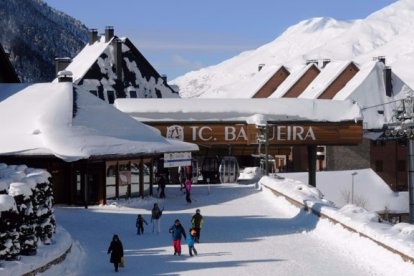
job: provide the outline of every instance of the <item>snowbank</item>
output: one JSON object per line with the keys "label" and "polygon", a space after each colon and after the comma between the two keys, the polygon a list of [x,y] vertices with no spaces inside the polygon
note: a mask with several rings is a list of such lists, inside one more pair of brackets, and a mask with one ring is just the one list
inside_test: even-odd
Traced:
{"label": "snowbank", "polygon": [[374,212],[369,212],[360,207],[350,204],[346,205],[340,209],[336,207],[334,203],[323,198],[322,193],[317,189],[299,181],[285,178],[278,178],[265,176],[260,179],[260,184],[270,189],[276,193],[286,198],[293,204],[304,207],[321,217],[327,218],[334,222],[339,223],[348,229],[356,232],[363,236],[368,238],[380,245],[398,254],[406,260],[414,262],[414,226],[406,223],[401,223],[394,225],[384,222],[380,222],[378,215]]}

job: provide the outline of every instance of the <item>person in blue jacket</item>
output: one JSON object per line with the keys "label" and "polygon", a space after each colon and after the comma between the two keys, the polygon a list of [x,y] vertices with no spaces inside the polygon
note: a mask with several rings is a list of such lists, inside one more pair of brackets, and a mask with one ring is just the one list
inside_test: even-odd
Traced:
{"label": "person in blue jacket", "polygon": [[189,232],[189,234],[187,238],[187,242],[189,249],[189,255],[192,256],[193,256],[193,252],[196,256],[198,254],[196,249],[195,248],[194,244],[196,240],[196,230],[193,228],[191,228]]}
{"label": "person in blue jacket", "polygon": [[178,219],[176,219],[174,225],[169,228],[169,233],[173,234],[172,235],[173,244],[174,250],[174,255],[181,255],[181,240],[183,235],[185,239],[187,238],[186,235],[185,230]]}

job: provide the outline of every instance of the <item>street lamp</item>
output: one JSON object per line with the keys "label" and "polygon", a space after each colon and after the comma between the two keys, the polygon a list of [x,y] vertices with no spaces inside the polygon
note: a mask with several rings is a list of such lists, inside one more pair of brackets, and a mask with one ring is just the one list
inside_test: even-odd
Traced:
{"label": "street lamp", "polygon": [[354,202],[354,176],[358,174],[358,172],[354,172],[350,175],[352,176],[352,180],[351,193],[351,204],[355,203]]}

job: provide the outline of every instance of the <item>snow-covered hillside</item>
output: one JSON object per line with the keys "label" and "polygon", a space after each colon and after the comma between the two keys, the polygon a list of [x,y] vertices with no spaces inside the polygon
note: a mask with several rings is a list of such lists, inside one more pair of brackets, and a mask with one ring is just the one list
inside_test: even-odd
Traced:
{"label": "snow-covered hillside", "polygon": [[254,77],[258,71],[258,64],[273,65],[281,65],[292,67],[305,64],[306,60],[310,59],[351,60],[360,65],[370,61],[375,57],[385,56],[387,63],[399,77],[411,87],[414,87],[414,78],[411,73],[411,68],[414,63],[414,50],[412,46],[414,41],[414,0],[401,0],[378,11],[363,19],[348,21],[338,20],[331,18],[314,18],[302,21],[288,29],[273,41],[254,50],[244,52],[219,64],[188,73],[170,82],[178,86],[182,97],[201,97],[214,95],[218,97],[226,97],[231,93],[237,93],[233,87],[234,83],[246,81]]}

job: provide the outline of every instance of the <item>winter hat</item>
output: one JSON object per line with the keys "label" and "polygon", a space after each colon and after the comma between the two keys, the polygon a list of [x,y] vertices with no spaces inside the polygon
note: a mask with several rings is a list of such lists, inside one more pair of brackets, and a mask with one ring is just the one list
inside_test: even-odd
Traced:
{"label": "winter hat", "polygon": [[180,223],[179,219],[177,219],[176,218],[175,223]]}
{"label": "winter hat", "polygon": [[198,209],[197,208],[196,213],[200,213],[200,209]]}

